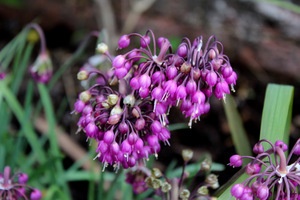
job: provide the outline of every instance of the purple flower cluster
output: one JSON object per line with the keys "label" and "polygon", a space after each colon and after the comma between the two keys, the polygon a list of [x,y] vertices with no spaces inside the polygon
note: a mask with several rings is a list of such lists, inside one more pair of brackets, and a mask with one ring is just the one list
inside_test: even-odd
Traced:
{"label": "purple flower cluster", "polygon": [[[223,45],[212,35],[204,47],[202,37],[198,37],[191,43],[189,39],[184,38],[174,54],[172,51],[172,46],[168,39],[161,37],[156,41],[155,37],[152,31],[148,30],[145,35],[134,33],[122,36],[119,41],[119,48],[121,49],[129,46],[133,36],[140,38],[140,48],[135,48],[122,55],[116,56],[113,60],[112,65],[114,69],[114,75],[119,79],[127,78],[133,90],[137,92],[141,98],[145,98],[149,96],[154,100],[154,110],[161,118],[165,118],[166,111],[171,107],[179,104],[181,101],[180,109],[185,116],[190,118],[189,126],[191,126],[193,120],[199,119],[201,114],[207,113],[210,108],[208,98],[213,94],[219,99],[223,98],[225,101],[225,94],[230,93],[229,84],[233,90],[233,87],[236,83],[237,76],[230,64],[228,57],[223,54]],[[153,50],[149,47],[152,39]],[[130,72],[134,76],[127,76]]]}
{"label": "purple flower cluster", "polygon": [[150,98],[143,99],[133,92],[129,94],[124,95],[111,89],[109,86],[100,84],[99,83],[94,85],[88,90],[81,93],[80,98],[75,104],[75,111],[81,114],[78,124],[79,130],[83,130],[86,134],[88,138],[93,138],[98,141],[97,156],[100,161],[105,164],[104,167],[108,164],[113,165],[117,170],[121,164],[124,168],[133,167],[139,159],[148,159],[149,155],[153,154],[157,155],[161,147],[158,141],[162,141],[168,144],[168,140],[170,137],[170,132],[161,122],[152,110],[153,110],[153,105]]}
{"label": "purple flower cluster", "polygon": [[[4,174],[0,173],[0,199],[7,200],[16,200],[21,198],[33,200],[37,200],[41,199],[42,195],[40,191],[37,189],[31,187],[26,184],[28,177],[25,173],[18,173],[12,176],[10,176],[10,167],[6,166],[4,170]],[[27,197],[27,191],[25,190],[31,190],[30,198]]]}
{"label": "purple flower cluster", "polygon": [[[180,106],[181,111],[186,117],[190,117],[189,125],[203,114],[208,112],[210,108],[208,98],[214,93],[217,98],[225,98],[225,93],[229,93],[229,85],[234,86],[236,79],[236,73],[232,70],[227,56],[223,54],[222,44],[213,37],[210,38],[206,46],[202,49],[202,37],[196,38],[193,44],[185,37],[174,54],[170,42],[165,38],[159,38],[156,43],[154,33],[150,29],[144,36],[134,33],[122,36],[119,41],[119,49],[130,46],[131,37],[135,36],[140,38],[140,48],[135,48],[124,54],[112,58],[108,51],[108,47],[104,43],[100,43],[97,47],[98,52],[107,56],[112,62],[112,68],[106,75],[95,68],[90,61],[77,75],[79,80],[91,80],[91,76],[95,82],[90,88],[80,94],[79,98],[75,104],[75,113],[82,113],[78,123],[79,131],[83,130],[89,138],[93,138],[98,142],[97,157],[102,163],[113,165],[117,170],[121,164],[124,168],[133,167],[141,159],[148,159],[148,155],[157,155],[161,148],[160,141],[169,144],[170,133],[167,128],[168,122],[167,115],[172,106]],[[120,84],[118,92],[110,86],[117,82]],[[152,39],[153,45],[153,50],[149,47]],[[95,78],[95,74],[100,76]],[[159,51],[157,56],[157,47]]]}
{"label": "purple flower cluster", "polygon": [[[240,200],[249,200],[256,199],[265,200],[269,199],[282,200],[299,200],[300,196],[297,188],[300,183],[300,139],[299,138],[287,158],[284,152],[288,150],[287,145],[281,141],[278,141],[274,144],[267,140],[261,140],[253,147],[253,152],[257,154],[257,157],[233,155],[230,159],[229,165],[236,167],[240,167],[243,162],[242,158],[249,158],[253,160],[245,166],[245,173],[250,176],[242,183],[235,184],[231,189],[231,195]],[[265,151],[262,143],[267,143],[272,147]]]}

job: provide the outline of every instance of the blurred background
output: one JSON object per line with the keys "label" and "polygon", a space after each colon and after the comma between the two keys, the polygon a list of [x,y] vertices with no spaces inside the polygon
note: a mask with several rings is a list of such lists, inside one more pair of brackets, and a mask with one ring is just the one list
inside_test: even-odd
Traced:
{"label": "blurred background", "polygon": [[[233,95],[252,146],[258,140],[259,136],[261,116],[266,88],[268,83],[288,84],[295,87],[291,133],[291,141],[295,141],[300,135],[300,83],[300,1],[288,0],[284,1],[202,0],[98,0],[0,0],[0,48],[8,42],[27,24],[31,22],[36,22],[42,27],[46,35],[47,45],[52,57],[55,70],[59,69],[61,65],[76,49],[85,36],[92,30],[105,30],[107,43],[111,54],[115,55],[121,52],[115,50],[120,35],[136,32],[144,34],[148,28],[153,30],[157,38],[161,36],[169,38],[173,43],[178,44],[183,36],[192,40],[196,37],[202,35],[205,41],[213,34],[223,43],[225,53],[230,59],[232,66],[238,75],[236,91]],[[214,161],[226,165],[230,156],[235,152],[230,134],[230,130],[225,116],[222,102],[212,97],[211,102],[211,111],[189,129],[173,131],[170,142],[171,146],[163,146],[155,165],[163,169],[174,159],[180,160],[181,150],[188,147],[195,151],[195,159],[206,152],[210,152]],[[74,148],[81,148],[83,154],[89,147],[83,134],[76,134],[78,116],[70,114],[78,95],[83,89],[76,77],[77,72],[85,61],[94,53],[96,41],[90,43],[81,60],[67,71],[51,91],[54,107],[65,106],[58,120],[61,132],[78,146],[66,146],[64,142],[60,143],[66,158],[63,162],[66,168],[77,159]],[[171,123],[189,122],[174,109],[169,118]],[[71,183],[74,193],[79,199],[85,188],[81,183]],[[226,167],[227,173],[220,173],[219,178],[221,186],[236,170]],[[20,99],[26,91],[25,86],[20,93]],[[42,124],[35,128],[43,130]],[[75,189],[80,188],[80,192]]]}

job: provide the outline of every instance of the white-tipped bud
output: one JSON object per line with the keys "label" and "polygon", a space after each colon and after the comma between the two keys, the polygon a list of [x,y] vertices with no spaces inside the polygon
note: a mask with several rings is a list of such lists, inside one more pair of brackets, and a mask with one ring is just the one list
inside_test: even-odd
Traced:
{"label": "white-tipped bud", "polygon": [[183,150],[182,151],[182,156],[184,161],[187,162],[191,160],[193,156],[193,151],[189,149],[185,149]]}
{"label": "white-tipped bud", "polygon": [[209,191],[207,187],[208,186],[200,186],[202,187],[198,188],[197,193],[202,196],[204,196],[208,195]]}
{"label": "white-tipped bud", "polygon": [[85,103],[90,100],[91,96],[91,93],[88,91],[83,91],[85,92],[81,92],[79,97],[81,101]]}
{"label": "white-tipped bud", "polygon": [[134,96],[132,95],[128,95],[124,98],[123,102],[124,104],[129,105],[132,107],[133,106],[134,106],[136,100]]}
{"label": "white-tipped bud", "polygon": [[180,198],[184,200],[188,200],[188,199],[190,196],[190,191],[187,189],[183,189],[180,193]]}
{"label": "white-tipped bud", "polygon": [[151,174],[154,178],[158,178],[162,176],[162,173],[161,172],[158,168],[154,168],[151,170]]}
{"label": "white-tipped bud", "polygon": [[163,182],[161,186],[161,191],[165,193],[169,192],[172,188],[172,186],[167,182]]}
{"label": "white-tipped bud", "polygon": [[211,164],[212,166],[211,160],[207,159],[205,159],[205,160],[201,162],[201,170],[206,171],[210,170],[211,168]]}
{"label": "white-tipped bud", "polygon": [[101,104],[104,108],[109,109],[111,107],[109,103],[105,102],[102,102]]}
{"label": "white-tipped bud", "polygon": [[216,189],[219,187],[218,178],[215,174],[209,174],[206,178],[206,179],[205,181],[209,184],[211,188]]}
{"label": "white-tipped bud", "polygon": [[104,43],[99,43],[96,48],[97,51],[102,54],[106,53],[108,50],[108,46]]}
{"label": "white-tipped bud", "polygon": [[118,95],[114,94],[110,94],[109,96],[108,94],[107,101],[110,105],[114,105],[118,102],[119,98]]}
{"label": "white-tipped bud", "polygon": [[77,79],[81,81],[84,80],[86,80],[88,78],[88,74],[87,71],[83,70],[82,70],[78,72],[77,75]]}
{"label": "white-tipped bud", "polygon": [[115,105],[117,106],[113,106],[115,107],[111,110],[110,115],[110,116],[118,114],[120,114],[124,111],[123,110],[119,105]]}

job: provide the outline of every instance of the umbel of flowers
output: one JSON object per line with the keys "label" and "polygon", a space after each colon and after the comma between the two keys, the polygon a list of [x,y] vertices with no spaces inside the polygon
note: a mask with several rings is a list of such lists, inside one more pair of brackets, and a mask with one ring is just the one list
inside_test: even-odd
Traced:
{"label": "umbel of flowers", "polygon": [[[4,167],[4,174],[0,173],[0,199],[7,200],[13,200],[24,199],[29,200],[27,199],[33,200],[37,200],[41,199],[42,195],[40,191],[27,185],[28,178],[27,174],[23,173],[17,173],[12,176],[10,176],[10,171],[11,171],[9,166]],[[28,192],[26,191],[31,191],[29,198],[28,196]]]}
{"label": "umbel of flowers", "polygon": [[[261,140],[253,147],[253,152],[257,154],[257,157],[233,155],[230,159],[229,165],[236,167],[240,167],[243,162],[242,158],[248,158],[252,159],[252,162],[248,163],[245,168],[245,173],[250,176],[242,183],[235,184],[231,189],[231,193],[236,199],[245,200],[257,199],[264,200],[270,199],[279,200],[298,200],[300,197],[299,193],[300,177],[300,138],[298,140],[287,157],[286,157],[284,152],[288,150],[288,146],[281,141],[278,141],[274,144],[267,140]],[[265,150],[262,143],[268,143],[271,149]]]}
{"label": "umbel of flowers", "polygon": [[[108,51],[108,47],[102,42],[97,47],[98,52],[107,56],[112,61],[112,68],[107,74],[103,74],[90,63],[80,70],[78,74],[78,80],[91,79],[95,74],[99,75],[94,84],[88,89],[80,94],[78,100],[75,104],[75,113],[82,113],[78,123],[79,130],[83,130],[89,138],[95,138],[98,142],[97,157],[102,163],[113,165],[117,168],[121,165],[126,168],[135,166],[138,160],[147,159],[150,154],[157,155],[160,150],[160,140],[169,145],[170,133],[167,128],[169,122],[167,117],[171,108],[178,105],[184,116],[189,118],[189,126],[191,127],[193,120],[200,119],[201,115],[206,113],[210,110],[209,98],[214,94],[217,98],[225,100],[225,94],[230,93],[229,86],[235,85],[237,77],[230,64],[227,56],[223,54],[223,46],[213,35],[204,46],[201,36],[197,38],[192,42],[185,37],[174,53],[169,39],[161,37],[156,40],[152,31],[148,30],[145,35],[134,33],[122,36],[119,41],[119,49],[128,48],[133,37],[137,37],[140,41],[138,48],[130,48],[125,54],[112,57]],[[119,91],[112,89],[112,84],[119,82]]]}

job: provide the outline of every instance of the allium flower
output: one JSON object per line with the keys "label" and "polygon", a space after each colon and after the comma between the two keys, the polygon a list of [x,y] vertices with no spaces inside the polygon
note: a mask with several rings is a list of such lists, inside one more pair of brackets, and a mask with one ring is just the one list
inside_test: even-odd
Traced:
{"label": "allium flower", "polygon": [[[4,169],[4,174],[0,173],[0,199],[7,200],[16,200],[21,198],[33,200],[37,200],[41,199],[42,195],[40,191],[37,189],[31,187],[26,184],[28,177],[26,174],[22,173],[18,173],[12,176],[10,176],[10,168],[11,167],[7,166]],[[30,197],[27,197],[27,190],[31,190],[31,192]]]}
{"label": "allium flower", "polygon": [[98,141],[97,158],[103,163],[105,168],[107,164],[113,165],[117,170],[121,164],[125,168],[134,167],[139,159],[147,159],[153,153],[156,157],[161,147],[159,142],[162,141],[167,144],[169,144],[170,133],[166,128],[162,121],[153,112],[153,105],[149,97],[143,99],[136,93],[132,92],[125,94],[112,90],[109,86],[96,83],[90,88],[80,94],[79,98],[75,104],[75,112],[82,113],[78,123],[79,131],[83,130],[86,134],[88,138],[92,138]]}
{"label": "allium flower", "polygon": [[51,60],[49,56],[46,52],[42,53],[37,57],[37,58],[35,62],[30,68],[30,73],[34,80],[40,83],[47,83],[50,79],[52,76],[52,71],[53,69]]}
{"label": "allium flower", "polygon": [[132,168],[131,169],[131,170],[126,173],[126,180],[125,180],[127,183],[132,185],[133,190],[135,194],[139,194],[145,192],[148,188],[147,183],[146,185],[145,180],[146,178],[151,176],[151,171],[143,165],[141,165],[139,164]]}
{"label": "allium flower", "polygon": [[[145,35],[134,33],[122,36],[119,41],[119,48],[127,48],[133,36],[140,38],[140,48],[134,48],[123,55],[119,55],[114,58],[112,64],[115,70],[114,74],[117,79],[127,79],[134,91],[138,91],[141,98],[145,98],[150,95],[156,104],[160,102],[166,102],[165,106],[167,110],[174,105],[178,105],[180,101],[191,103],[180,108],[185,116],[190,118],[189,126],[191,126],[193,120],[200,119],[200,115],[209,112],[209,97],[214,93],[217,98],[225,100],[225,94],[229,92],[229,84],[234,92],[233,84],[235,85],[237,77],[230,64],[227,56],[223,54],[223,45],[212,35],[204,47],[202,37],[198,37],[191,43],[189,39],[184,38],[175,53],[173,53],[171,43],[165,38],[161,37],[156,41],[155,37],[152,31],[148,30]],[[152,40],[153,49],[149,48]],[[125,77],[131,72],[133,76]],[[158,108],[154,105],[154,112]],[[141,58],[145,61],[140,62]],[[163,115],[159,117],[165,118]],[[157,46],[159,51],[157,53]],[[126,65],[130,66],[129,69]]]}
{"label": "allium flower", "polygon": [[[170,133],[167,128],[169,122],[167,117],[171,107],[180,105],[180,109],[185,116],[190,118],[189,124],[191,128],[193,120],[200,119],[200,115],[208,112],[210,108],[209,97],[214,93],[219,98],[225,98],[224,94],[229,92],[228,84],[234,85],[237,78],[231,67],[227,56],[223,54],[222,44],[212,36],[202,50],[202,37],[196,38],[193,44],[185,37],[174,54],[171,45],[167,38],[160,37],[156,40],[152,31],[148,30],[145,35],[134,33],[122,36],[118,43],[120,49],[129,47],[132,37],[139,37],[140,47],[131,49],[126,53],[112,58],[106,45],[102,43],[97,46],[97,51],[108,57],[112,62],[112,70],[105,74],[101,73],[95,67],[91,70],[81,69],[77,76],[79,80],[89,80],[92,73],[100,75],[94,85],[80,94],[79,98],[75,105],[75,113],[82,113],[78,123],[79,131],[83,130],[89,138],[95,138],[98,142],[98,158],[102,163],[113,165],[117,170],[121,164],[125,168],[132,167],[141,159],[147,159],[150,154],[157,155],[161,148],[160,141],[169,144]],[[118,80],[119,86],[118,92],[112,89],[109,84],[114,85]]]}
{"label": "allium flower", "polygon": [[4,79],[6,75],[3,71],[2,74],[0,71],[0,80]]}
{"label": "allium flower", "polygon": [[[252,162],[248,163],[245,168],[245,171],[250,177],[246,179],[243,183],[239,183],[233,186],[231,190],[231,194],[238,199],[257,199],[264,200],[268,199],[283,200],[296,200],[300,198],[297,187],[300,183],[300,143],[300,138],[298,140],[287,157],[286,157],[284,152],[288,149],[287,145],[281,141],[278,141],[274,144],[267,140],[260,140],[254,147],[252,151],[258,155],[256,157],[235,155],[231,157],[229,165],[238,167],[241,166],[243,157],[252,159]],[[265,151],[261,144],[262,142],[270,144],[271,148]]]}
{"label": "allium flower", "polygon": [[[30,30],[28,34],[28,38],[29,42],[37,42],[38,39],[40,39],[40,51],[38,56],[35,62],[30,68],[30,73],[34,80],[40,83],[47,83],[50,79],[52,76],[52,72],[53,68],[51,60],[49,55],[46,49],[46,43],[44,33],[39,25],[35,24],[36,23],[31,23],[26,26],[26,28]],[[38,33],[36,34],[32,34],[32,29],[36,31]]]}

